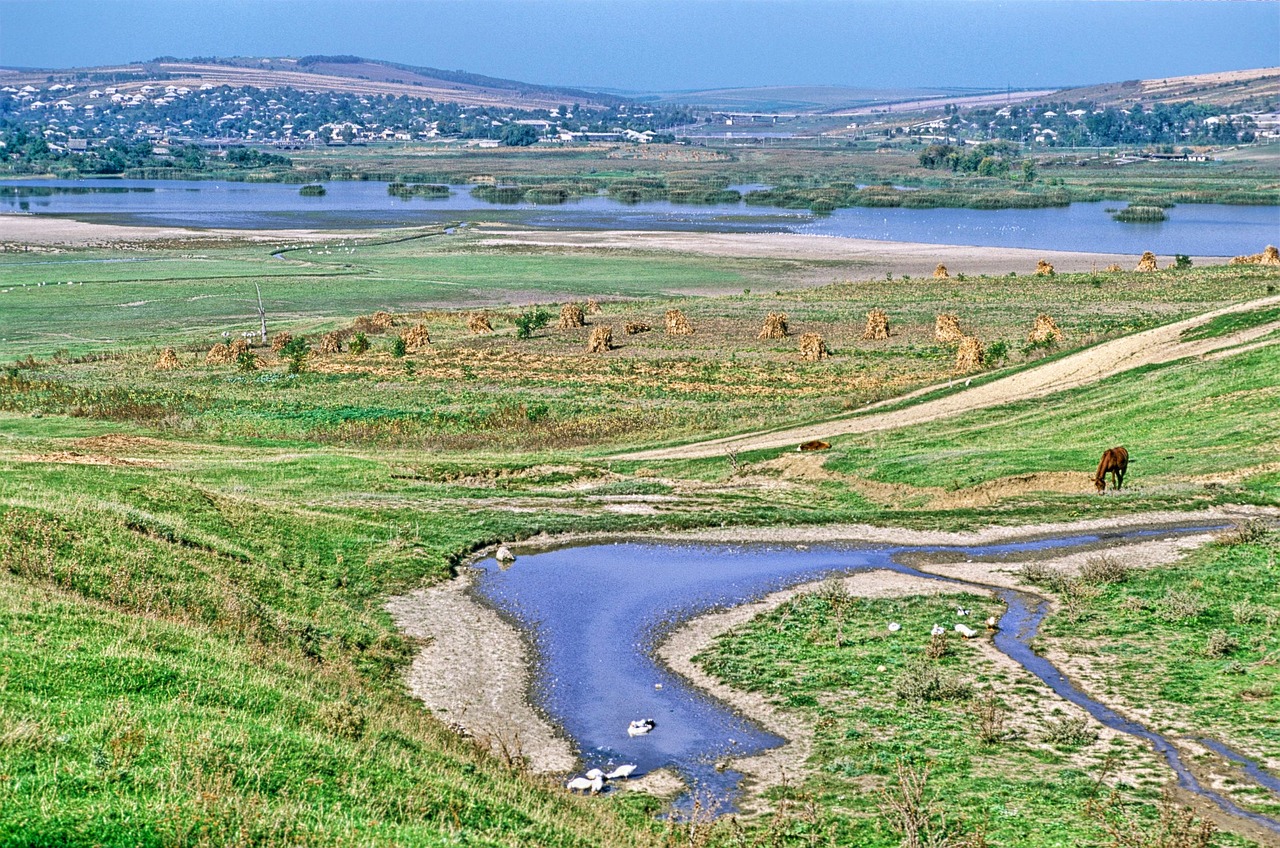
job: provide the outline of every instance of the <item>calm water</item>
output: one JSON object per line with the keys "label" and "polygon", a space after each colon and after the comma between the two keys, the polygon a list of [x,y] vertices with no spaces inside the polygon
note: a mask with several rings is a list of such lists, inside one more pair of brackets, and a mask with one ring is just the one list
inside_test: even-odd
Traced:
{"label": "calm water", "polygon": [[1280,242],[1280,208],[1190,204],[1169,209],[1169,220],[1156,224],[1124,224],[1113,221],[1105,209],[1123,205],[1113,202],[1075,204],[1069,207],[1026,210],[912,209],[842,209],[824,217],[801,211],[732,204],[699,206],[654,202],[625,205],[606,197],[579,198],[561,205],[494,204],[472,197],[468,186],[455,187],[449,198],[404,200],[387,195],[384,182],[328,182],[326,197],[301,197],[297,185],[218,182],[111,180],[6,180],[0,186],[136,189],[123,191],[59,194],[47,197],[0,197],[0,211],[58,215],[114,223],[221,228],[348,228],[430,224],[457,220],[500,221],[547,228],[791,232],[915,242],[1135,254],[1149,249],[1166,256],[1175,253],[1222,256],[1259,252],[1264,245]]}
{"label": "calm water", "polygon": [[[695,689],[655,660],[655,647],[674,626],[701,613],[754,600],[773,591],[831,575],[885,568],[941,581],[897,563],[894,557],[913,549],[817,547],[802,552],[791,546],[751,546],[622,543],[565,549],[524,556],[506,570],[492,559],[482,561],[475,592],[521,624],[536,646],[535,700],[578,745],[584,769],[629,762],[638,764],[637,776],[663,766],[681,773],[698,791],[731,805],[741,774],[715,770],[714,763],[727,756],[743,756],[776,746],[782,741]],[[1051,686],[1059,695],[1083,707],[1103,723],[1152,743],[1176,772],[1180,784],[1237,813],[1233,804],[1200,788],[1167,741],[1088,698],[1028,647],[1047,609],[1033,596],[1001,589],[1007,608],[995,645]],[[963,557],[988,556],[1204,530],[1190,527],[1175,530],[1086,535],[997,546],[945,549]],[[630,720],[653,717],[658,727],[649,735],[633,738],[626,734]],[[1280,825],[1265,818],[1262,823],[1273,829]],[[962,583],[960,589],[982,590]]]}

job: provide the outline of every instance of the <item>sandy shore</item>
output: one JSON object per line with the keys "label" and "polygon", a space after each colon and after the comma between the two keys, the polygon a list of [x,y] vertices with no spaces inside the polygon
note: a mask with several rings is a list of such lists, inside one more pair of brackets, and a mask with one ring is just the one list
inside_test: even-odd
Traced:
{"label": "sandy shore", "polygon": [[[729,233],[609,230],[599,231],[530,230],[483,223],[476,228],[481,246],[535,246],[560,249],[665,252],[741,258],[761,258],[849,262],[857,270],[841,269],[832,273],[852,273],[856,279],[882,278],[887,271],[896,275],[931,276],[937,264],[946,264],[950,274],[1032,274],[1040,258],[1052,263],[1058,272],[1101,271],[1113,262],[1130,271],[1140,258],[1135,255],[902,242],[792,233]],[[1225,263],[1229,257],[1193,257],[1196,265]]]}
{"label": "sandy shore", "polygon": [[278,229],[260,230],[238,229],[206,229],[154,226],[132,226],[86,222],[54,216],[11,213],[0,213],[0,244],[74,248],[87,247],[109,247],[121,244],[141,244],[172,241],[283,243],[339,239],[365,239],[384,236],[384,232],[376,230],[333,231],[306,229]]}
{"label": "sandy shore", "polygon": [[[947,266],[951,274],[1032,274],[1039,259],[1046,259],[1060,272],[1099,271],[1113,263],[1130,270],[1139,259],[1133,255],[900,242],[788,233],[728,233],[649,231],[569,231],[526,229],[509,225],[486,223],[474,226],[478,245],[491,247],[524,246],[556,250],[664,252],[713,256],[847,262],[848,266],[831,272],[852,279],[882,278],[887,272],[897,275],[930,276],[939,262]],[[53,248],[106,247],[127,244],[142,246],[167,242],[217,242],[288,243],[340,239],[378,239],[408,235],[420,228],[382,230],[248,229],[208,229],[156,226],[132,226],[79,221],[68,218],[4,212],[0,217],[0,245]],[[1223,263],[1228,257],[1192,257],[1196,265]]]}
{"label": "sandy shore", "polygon": [[[573,769],[577,759],[571,745],[530,702],[532,651],[523,633],[469,595],[471,579],[466,568],[457,580],[389,600],[387,607],[401,628],[411,635],[429,641],[416,658],[406,680],[410,688],[439,718],[489,742],[495,750],[518,748],[534,771],[560,773]],[[730,528],[674,533],[629,534],[627,538],[681,542],[780,543],[857,543],[907,545],[983,545],[1018,540],[1131,528],[1203,522],[1207,524],[1227,523],[1256,516],[1280,517],[1280,510],[1220,508],[1192,513],[1162,512],[1128,517],[981,529],[967,532],[929,531],[859,525],[816,527]],[[754,695],[727,688],[698,671],[691,659],[721,633],[811,587],[797,587],[746,605],[686,622],[660,648],[660,658],[693,682],[791,742],[757,757],[734,761],[733,767],[747,775],[752,787],[762,788],[777,782],[785,772],[799,771],[808,755],[808,731],[801,723]],[[845,578],[846,588],[853,594],[879,597],[941,591],[965,591],[886,571]],[[1019,562],[934,562],[921,568],[939,575],[994,585],[1007,585]],[[1122,546],[1121,553],[1129,564],[1144,565],[1173,561],[1185,550],[1210,538],[1204,535]],[[615,538],[604,533],[538,537],[515,546],[517,553]],[[1077,569],[1088,554],[1077,551],[1059,558],[1055,565]]]}

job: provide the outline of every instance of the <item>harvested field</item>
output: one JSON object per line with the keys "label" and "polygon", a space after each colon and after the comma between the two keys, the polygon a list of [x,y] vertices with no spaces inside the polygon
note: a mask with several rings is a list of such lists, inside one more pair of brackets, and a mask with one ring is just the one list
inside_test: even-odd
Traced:
{"label": "harvested field", "polygon": [[629,321],[624,326],[624,330],[627,335],[635,335],[651,331],[652,328],[646,323],[635,321]]}
{"label": "harvested field", "polygon": [[205,365],[217,365],[228,364],[234,360],[229,347],[227,344],[219,342],[212,347],[207,353],[205,359]]}
{"label": "harvested field", "polygon": [[1056,322],[1047,314],[1042,313],[1036,316],[1034,325],[1028,336],[1028,341],[1034,344],[1045,343],[1051,339],[1060,344],[1064,337]]}
{"label": "harvested field", "polygon": [[677,309],[669,309],[665,314],[666,335],[671,336],[681,336],[692,335],[695,330],[681,310]]}
{"label": "harvested field", "polygon": [[935,318],[934,340],[943,344],[952,344],[960,341],[964,336],[957,316],[950,314],[940,314]]}
{"label": "harvested field", "polygon": [[872,309],[867,315],[865,328],[861,338],[865,340],[886,340],[890,337],[888,317],[886,311],[879,309]]}
{"label": "harvested field", "polygon": [[177,356],[176,351],[172,348],[164,348],[154,366],[156,370],[174,370],[180,368],[181,364]]}
{"label": "harvested field", "polygon": [[788,330],[787,315],[784,313],[769,313],[757,337],[762,340],[768,340],[784,338],[788,335]]}
{"label": "harvested field", "polygon": [[431,344],[430,334],[425,324],[418,323],[402,334],[405,344],[406,350],[411,351],[419,351],[428,348]]}
{"label": "harvested field", "polygon": [[612,339],[612,327],[603,325],[598,325],[593,328],[588,339],[587,348],[587,353],[603,353],[608,351],[613,348]]}
{"label": "harvested field", "polygon": [[960,339],[957,347],[955,364],[956,370],[963,373],[980,369],[984,361],[984,348],[980,340],[972,336],[965,336]]}
{"label": "harvested field", "polygon": [[799,343],[799,354],[802,361],[815,362],[829,357],[829,353],[822,335],[815,333],[806,333],[801,336]]}
{"label": "harvested field", "polygon": [[583,309],[578,303],[567,303],[562,306],[558,323],[556,328],[562,330],[579,328],[585,326],[585,314]]}

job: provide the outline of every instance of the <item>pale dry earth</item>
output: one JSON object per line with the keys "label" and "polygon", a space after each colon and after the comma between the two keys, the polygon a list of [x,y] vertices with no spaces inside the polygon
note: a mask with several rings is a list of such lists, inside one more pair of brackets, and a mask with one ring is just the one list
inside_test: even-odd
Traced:
{"label": "pale dry earth", "polygon": [[806,441],[908,426],[1080,387],[1138,367],[1213,353],[1255,342],[1280,328],[1278,321],[1230,334],[1196,341],[1182,341],[1181,333],[1216,317],[1237,312],[1250,311],[1280,304],[1280,296],[1273,296],[1222,308],[1184,320],[1105,342],[1042,365],[900,409],[881,412],[873,411],[941,389],[948,384],[937,384],[897,398],[872,404],[852,416],[775,431],[720,438],[683,446],[640,451],[617,455],[612,459],[651,460],[707,458],[732,453],[793,446]]}
{"label": "pale dry earth", "polygon": [[[885,272],[930,277],[939,263],[945,264],[950,274],[1033,274],[1040,258],[1050,262],[1059,273],[1101,271],[1113,263],[1133,269],[1140,257],[1126,254],[1077,252],[977,246],[964,246],[878,240],[795,233],[730,233],[614,230],[602,231],[532,230],[493,224],[480,224],[472,231],[479,234],[478,245],[499,247],[513,245],[580,250],[604,250],[660,252],[740,258],[761,258],[848,262],[856,266],[860,279],[881,278]],[[1228,257],[1193,257],[1195,264],[1223,264]]]}

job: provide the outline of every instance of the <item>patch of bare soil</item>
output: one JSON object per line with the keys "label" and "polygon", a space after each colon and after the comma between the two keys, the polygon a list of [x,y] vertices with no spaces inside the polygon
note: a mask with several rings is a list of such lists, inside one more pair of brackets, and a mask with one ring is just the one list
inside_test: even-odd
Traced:
{"label": "patch of bare soil", "polygon": [[529,651],[519,631],[488,607],[477,602],[467,594],[471,579],[465,573],[451,582],[390,599],[385,607],[405,633],[425,641],[406,677],[410,689],[441,720],[485,742],[497,756],[520,755],[533,772],[563,773],[573,768],[577,759],[571,746],[531,705],[527,696],[530,682]]}
{"label": "patch of bare soil", "polygon": [[158,467],[161,463],[155,460],[124,458],[100,454],[87,454],[76,451],[56,451],[51,453],[41,454],[19,454],[14,457],[19,462],[69,464],[129,467]]}
{"label": "patch of bare soil", "polygon": [[886,483],[832,471],[823,467],[825,456],[809,453],[786,453],[774,459],[752,465],[750,471],[777,475],[782,479],[813,481],[830,480],[838,481],[870,500],[886,505],[901,506],[910,503],[929,509],[952,509],[986,507],[1006,498],[1040,492],[1086,494],[1094,490],[1091,474],[1083,472],[1044,472],[1011,476],[989,481],[959,490],[950,490],[940,487],[921,487],[900,483]]}
{"label": "patch of bare soil", "polygon": [[161,247],[160,243],[181,244],[194,243],[276,242],[280,243],[337,239],[368,239],[376,235],[367,231],[346,232],[296,229],[292,230],[252,230],[200,229],[152,226],[131,226],[85,222],[43,215],[17,214],[0,214],[0,242],[17,248],[22,246],[47,247],[125,247],[130,246]]}
{"label": "patch of bare soil", "polygon": [[640,451],[611,457],[615,459],[643,460],[704,458],[723,455],[729,451],[740,452],[792,446],[814,439],[829,440],[836,436],[899,428],[1080,387],[1125,371],[1187,357],[1201,356],[1256,340],[1280,327],[1278,322],[1222,336],[1188,342],[1181,339],[1182,332],[1222,315],[1280,305],[1280,295],[1225,307],[1198,316],[1109,341],[1047,363],[908,407],[882,412],[873,411],[944,388],[941,384],[866,407],[854,416],[777,431],[728,437],[672,448]]}

